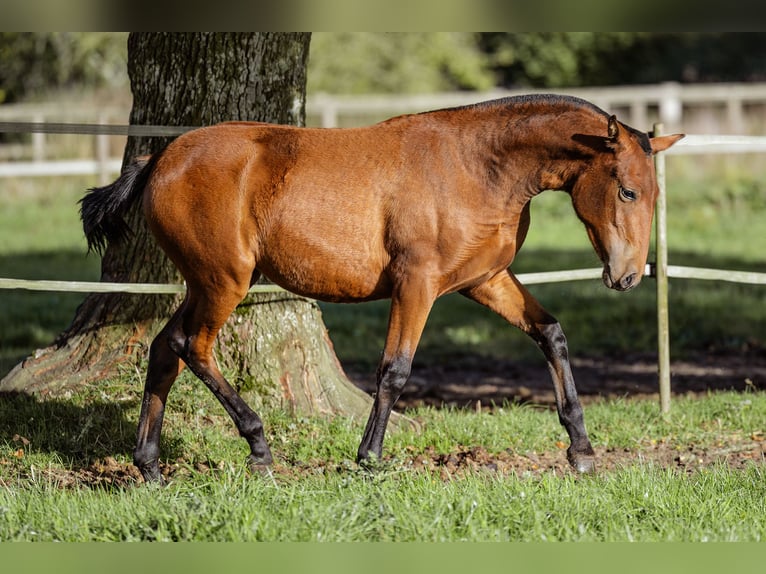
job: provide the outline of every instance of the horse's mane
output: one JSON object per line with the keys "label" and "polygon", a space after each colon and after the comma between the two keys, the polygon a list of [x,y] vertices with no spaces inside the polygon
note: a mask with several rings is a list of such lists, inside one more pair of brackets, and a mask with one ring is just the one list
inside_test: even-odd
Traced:
{"label": "horse's mane", "polygon": [[548,93],[539,93],[514,96],[510,96],[459,106],[434,110],[430,112],[423,112],[423,114],[456,111],[490,109],[494,108],[499,109],[506,109],[523,106],[536,105],[544,105],[587,110],[603,116],[607,118],[609,114],[597,106],[586,100],[573,96]]}
{"label": "horse's mane", "polygon": [[[508,109],[516,107],[532,105],[543,105],[554,106],[571,109],[580,109],[589,111],[608,118],[610,114],[587,100],[575,96],[547,93],[539,93],[505,97],[451,108],[434,111],[439,112],[479,109]],[[646,153],[651,153],[651,146],[647,134],[630,126],[623,124],[627,130],[635,136]]]}

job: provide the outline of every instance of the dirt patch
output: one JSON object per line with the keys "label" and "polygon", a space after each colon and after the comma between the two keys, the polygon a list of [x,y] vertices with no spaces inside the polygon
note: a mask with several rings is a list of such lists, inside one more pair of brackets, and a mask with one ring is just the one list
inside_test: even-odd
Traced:
{"label": "dirt patch", "polygon": [[[438,453],[432,447],[423,452],[414,452],[403,460],[383,460],[382,471],[390,468],[435,474],[445,481],[471,474],[483,473],[494,476],[516,476],[527,478],[553,473],[560,476],[577,474],[566,462],[565,444],[559,443],[553,451],[520,453],[507,450],[494,454],[479,446],[458,446],[447,453]],[[644,444],[632,449],[596,448],[598,473],[610,472],[636,465],[650,465],[687,474],[721,463],[733,469],[740,469],[749,464],[763,464],[766,460],[766,442],[763,435],[756,435],[710,447],[690,446],[681,451],[669,444],[661,443]],[[109,456],[77,471],[49,468],[40,472],[46,479],[63,488],[86,487],[107,489],[132,487],[144,482],[134,465],[118,462]],[[368,471],[349,461],[342,463],[314,460],[303,462],[286,462],[277,460],[268,472],[269,479],[277,481],[334,473],[349,474]],[[182,459],[161,465],[162,475],[168,483],[184,479],[195,473],[208,474],[226,471],[226,465],[234,465],[232,461],[192,465]]]}
{"label": "dirt patch", "polygon": [[[659,467],[675,469],[688,473],[716,464],[725,464],[731,468],[742,468],[749,463],[762,463],[766,454],[766,445],[761,436],[744,440],[740,443],[712,448],[689,447],[682,452],[667,444],[643,445],[636,449],[596,448],[598,472],[607,472],[639,464],[653,464]],[[543,473],[577,474],[566,462],[565,445],[558,444],[559,451],[536,453],[516,453],[509,451],[498,453],[488,453],[483,447],[459,448],[447,454],[428,452],[413,457],[413,466],[421,465],[430,470],[439,472],[444,479],[470,472],[483,471],[505,475],[537,476]]]}

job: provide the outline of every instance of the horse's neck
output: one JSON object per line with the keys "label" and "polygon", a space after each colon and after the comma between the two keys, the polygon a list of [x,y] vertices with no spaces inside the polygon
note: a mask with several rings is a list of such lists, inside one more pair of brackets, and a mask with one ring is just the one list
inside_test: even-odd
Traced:
{"label": "horse's neck", "polygon": [[492,128],[483,129],[480,125],[473,135],[480,144],[475,146],[470,153],[477,154],[475,165],[485,174],[490,173],[495,177],[487,178],[489,183],[497,187],[497,192],[501,194],[511,190],[515,193],[524,193],[527,197],[521,200],[527,200],[547,189],[570,191],[578,174],[584,170],[592,157],[579,148],[568,132],[551,122],[550,126],[535,133],[522,127],[515,129],[498,129],[496,125]]}
{"label": "horse's neck", "polygon": [[530,125],[530,116],[519,119],[517,130],[507,130],[505,146],[508,159],[517,158],[521,169],[528,173],[530,191],[536,195],[545,190],[557,190],[570,191],[577,177],[592,161],[598,151],[586,148],[576,141],[576,135],[582,133],[597,134],[602,128],[603,119],[584,111],[581,119],[573,120],[571,113],[567,118],[556,113],[548,114],[548,118],[536,123],[534,129]]}

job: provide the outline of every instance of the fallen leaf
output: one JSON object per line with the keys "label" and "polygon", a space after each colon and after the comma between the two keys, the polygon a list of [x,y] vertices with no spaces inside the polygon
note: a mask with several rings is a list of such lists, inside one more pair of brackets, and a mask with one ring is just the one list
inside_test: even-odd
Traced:
{"label": "fallen leaf", "polygon": [[16,434],[12,437],[13,442],[21,442],[24,446],[28,446],[31,442],[30,440],[23,436]]}

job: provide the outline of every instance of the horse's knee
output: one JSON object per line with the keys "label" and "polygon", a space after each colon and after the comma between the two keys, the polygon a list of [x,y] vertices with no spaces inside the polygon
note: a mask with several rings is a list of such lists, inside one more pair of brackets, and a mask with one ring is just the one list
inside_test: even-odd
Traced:
{"label": "horse's knee", "polygon": [[536,339],[546,355],[562,360],[568,361],[569,356],[567,339],[559,322],[554,320],[539,327],[538,335]]}
{"label": "horse's knee", "polygon": [[382,363],[379,369],[378,376],[378,387],[379,393],[389,393],[396,397],[401,393],[409,377],[411,370],[411,358],[406,356],[398,356],[393,359]]}

